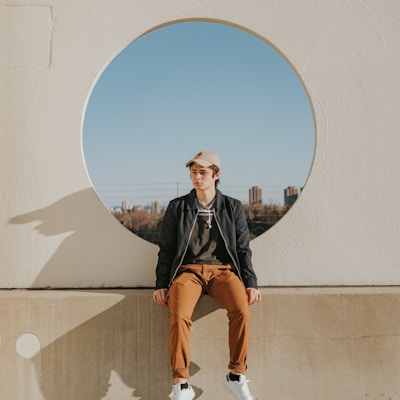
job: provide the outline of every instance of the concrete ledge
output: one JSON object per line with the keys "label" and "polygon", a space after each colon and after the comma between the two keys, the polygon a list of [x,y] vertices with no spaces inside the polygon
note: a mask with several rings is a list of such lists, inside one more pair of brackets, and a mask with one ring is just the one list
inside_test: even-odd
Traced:
{"label": "concrete ledge", "polygon": [[[171,384],[167,351],[167,310],[152,304],[150,290],[32,291],[0,291],[2,308],[0,331],[1,366],[0,399],[65,400],[160,400],[166,398]],[[400,309],[400,287],[372,287],[368,288],[263,288],[263,302],[252,307],[252,332],[248,375],[251,380],[252,390],[258,399],[295,400],[339,400],[400,399],[400,320],[395,311]],[[192,332],[192,380],[198,399],[216,398],[220,400],[229,399],[220,385],[227,366],[227,326],[225,313],[209,296],[203,296],[196,310]]]}

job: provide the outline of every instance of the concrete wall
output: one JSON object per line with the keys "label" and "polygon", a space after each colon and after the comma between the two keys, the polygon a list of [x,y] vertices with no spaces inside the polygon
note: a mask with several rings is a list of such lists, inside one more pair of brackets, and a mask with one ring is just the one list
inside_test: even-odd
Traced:
{"label": "concrete wall", "polygon": [[[277,48],[287,58],[303,82],[315,113],[316,145],[313,167],[302,194],[292,210],[273,228],[252,242],[255,266],[262,286],[288,286],[284,289],[264,289],[265,300],[253,308],[253,328],[249,372],[257,398],[301,399],[399,399],[399,328],[397,314],[400,298],[399,289],[368,286],[400,285],[400,189],[399,178],[400,76],[400,3],[395,0],[334,1],[146,0],[97,1],[27,0],[0,1],[0,288],[76,288],[70,291],[1,291],[0,343],[2,371],[0,399],[122,400],[136,398],[155,400],[167,397],[169,374],[165,351],[166,311],[152,305],[149,290],[79,292],[83,287],[152,287],[157,248],[126,231],[105,210],[92,187],[84,163],[81,140],[82,122],[88,97],[99,75],[113,58],[138,36],[165,24],[194,19],[220,21],[252,32]],[[220,377],[226,370],[225,316],[208,297],[200,304],[193,332],[193,383],[200,398],[226,398],[220,391]],[[328,288],[333,285],[366,287],[358,289]],[[294,289],[289,286],[308,286],[314,288]]]}
{"label": "concrete wall", "polygon": [[[1,317],[0,398],[10,400],[162,400],[167,398],[171,383],[167,353],[167,310],[152,304],[151,289],[145,290],[83,291],[39,291],[0,293]],[[395,400],[400,398],[400,320],[397,315],[400,304],[400,288],[318,289],[262,289],[264,300],[251,309],[253,325],[248,363],[252,390],[257,399],[302,400]],[[201,299],[193,319],[191,380],[197,395],[196,399],[211,399],[226,400],[230,397],[222,389],[222,380],[227,368],[228,357],[226,316],[224,310],[218,308],[213,299],[206,296]],[[23,340],[25,333],[35,333],[36,341]]]}

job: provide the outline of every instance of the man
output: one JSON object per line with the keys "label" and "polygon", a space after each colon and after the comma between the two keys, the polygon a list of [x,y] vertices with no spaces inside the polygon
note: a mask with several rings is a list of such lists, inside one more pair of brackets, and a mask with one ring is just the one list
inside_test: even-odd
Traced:
{"label": "man", "polygon": [[238,400],[250,400],[254,399],[249,390],[245,374],[249,334],[249,306],[261,300],[261,294],[257,287],[257,278],[252,266],[247,221],[240,201],[222,194],[217,188],[220,176],[220,159],[216,154],[208,151],[202,151],[186,163],[194,189],[189,194],[172,200],[169,204],[164,217],[159,242],[160,247],[156,272],[156,287],[152,298],[157,305],[169,307],[169,353],[174,384],[169,397],[173,400],[192,400],[195,394],[189,382],[190,346],[190,330],[192,314],[201,294],[207,293],[215,298],[227,311],[229,322],[229,342],[230,354],[229,371],[224,380],[224,388]]}

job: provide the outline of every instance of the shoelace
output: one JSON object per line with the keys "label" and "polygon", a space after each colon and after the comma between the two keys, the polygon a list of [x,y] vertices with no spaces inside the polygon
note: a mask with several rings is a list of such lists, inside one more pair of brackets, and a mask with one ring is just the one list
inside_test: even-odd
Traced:
{"label": "shoelace", "polygon": [[251,394],[248,386],[247,384],[251,381],[249,380],[245,380],[242,382],[238,383],[242,397],[243,395],[246,400],[255,400],[255,399]]}
{"label": "shoelace", "polygon": [[173,400],[178,400],[183,399],[184,395],[183,391],[181,390],[179,390],[179,388],[175,386],[173,386],[173,390],[169,397]]}

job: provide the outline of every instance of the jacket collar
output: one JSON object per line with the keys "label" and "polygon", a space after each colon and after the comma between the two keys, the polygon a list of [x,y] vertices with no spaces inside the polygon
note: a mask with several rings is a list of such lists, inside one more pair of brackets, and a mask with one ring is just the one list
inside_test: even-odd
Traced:
{"label": "jacket collar", "polygon": [[[187,203],[187,208],[190,209],[197,209],[196,200],[196,193],[195,189],[192,189],[190,193],[188,194]],[[217,188],[216,190],[216,196],[215,207],[216,209],[220,209],[224,208],[223,194]]]}

